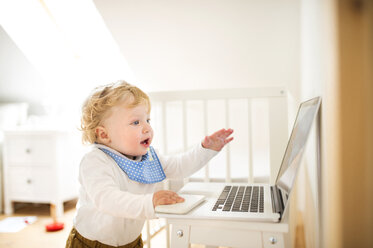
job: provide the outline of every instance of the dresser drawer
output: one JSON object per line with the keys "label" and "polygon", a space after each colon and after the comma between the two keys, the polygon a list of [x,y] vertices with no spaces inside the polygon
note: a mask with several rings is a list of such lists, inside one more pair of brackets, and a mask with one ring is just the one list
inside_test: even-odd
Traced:
{"label": "dresser drawer", "polygon": [[15,166],[50,166],[54,163],[55,155],[55,140],[53,137],[32,135],[30,136],[22,136],[12,135],[7,137],[7,154],[8,166],[12,167]]}
{"label": "dresser drawer", "polygon": [[53,193],[56,193],[54,188],[56,183],[53,179],[53,171],[41,168],[29,168],[15,167],[9,169],[9,190],[13,200],[25,201],[42,202],[48,202],[53,197]]}

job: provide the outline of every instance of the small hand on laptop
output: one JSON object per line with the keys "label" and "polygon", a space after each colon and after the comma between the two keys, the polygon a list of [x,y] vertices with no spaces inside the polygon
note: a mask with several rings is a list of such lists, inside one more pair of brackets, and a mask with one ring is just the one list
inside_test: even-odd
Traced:
{"label": "small hand on laptop", "polygon": [[180,215],[188,213],[197,206],[204,202],[206,196],[202,195],[196,195],[182,194],[177,197],[179,197],[184,200],[182,202],[178,202],[174,204],[163,205],[159,205],[155,207],[155,212],[159,214],[176,214]]}
{"label": "small hand on laptop", "polygon": [[168,190],[162,190],[155,192],[153,195],[153,206],[155,207],[159,205],[166,205],[179,203],[184,202],[184,198],[181,197],[176,193],[172,191]]}

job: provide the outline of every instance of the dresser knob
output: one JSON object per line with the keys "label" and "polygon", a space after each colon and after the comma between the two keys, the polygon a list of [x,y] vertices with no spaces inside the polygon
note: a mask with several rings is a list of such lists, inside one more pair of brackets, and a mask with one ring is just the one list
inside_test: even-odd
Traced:
{"label": "dresser knob", "polygon": [[178,230],[176,233],[179,238],[183,237],[183,231],[182,230]]}
{"label": "dresser knob", "polygon": [[24,151],[28,154],[32,153],[31,152],[31,150],[32,149],[28,148]]}
{"label": "dresser knob", "polygon": [[27,181],[27,184],[31,184],[32,182],[32,180],[31,179],[27,179],[26,183]]}
{"label": "dresser knob", "polygon": [[276,244],[277,243],[277,239],[274,237],[270,237],[269,240],[271,244]]}

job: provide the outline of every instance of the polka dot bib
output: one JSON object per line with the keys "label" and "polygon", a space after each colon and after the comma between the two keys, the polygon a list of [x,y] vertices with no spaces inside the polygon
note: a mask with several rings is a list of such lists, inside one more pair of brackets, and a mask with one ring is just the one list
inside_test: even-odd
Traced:
{"label": "polka dot bib", "polygon": [[134,161],[127,158],[125,156],[116,154],[104,148],[98,148],[114,159],[117,164],[127,175],[131,180],[146,184],[150,184],[159,182],[163,181],[166,177],[160,162],[153,147],[149,147],[147,153],[141,157],[141,161]]}

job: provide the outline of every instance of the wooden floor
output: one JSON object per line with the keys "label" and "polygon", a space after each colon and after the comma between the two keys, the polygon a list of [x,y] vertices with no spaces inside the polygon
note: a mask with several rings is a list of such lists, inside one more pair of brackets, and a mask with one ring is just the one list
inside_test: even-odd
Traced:
{"label": "wooden floor", "polygon": [[[76,201],[71,201],[64,204],[65,211],[63,217],[57,221],[64,223],[65,227],[63,230],[55,232],[45,232],[45,226],[53,222],[50,216],[50,209],[48,204],[20,204],[16,205],[16,210],[14,216],[37,216],[37,221],[34,223],[29,225],[22,230],[16,233],[0,233],[0,248],[42,248],[46,247],[61,248],[65,247],[65,244],[69,233],[72,227],[72,221],[75,210]],[[164,229],[156,235],[151,241],[151,248],[162,248],[166,247],[166,234]],[[192,245],[191,248],[202,248],[205,246],[199,245]],[[0,221],[9,216],[0,215]]]}
{"label": "wooden floor", "polygon": [[[49,206],[48,204],[24,204],[16,205],[16,210],[14,216],[37,216],[37,221],[34,223],[29,225],[22,230],[16,233],[0,233],[0,248],[37,248],[46,247],[61,248],[65,247],[66,240],[71,229],[73,216],[74,216],[76,201],[71,201],[64,204],[65,211],[63,217],[57,221],[64,223],[65,227],[63,230],[55,232],[45,232],[45,225],[52,223]],[[164,229],[151,240],[151,248],[162,248],[166,247],[166,234]],[[304,248],[303,228],[298,226],[297,230],[296,247],[299,248]],[[190,248],[204,248],[203,245],[194,245]],[[1,220],[9,216],[0,215],[0,220]]]}
{"label": "wooden floor", "polygon": [[[16,233],[0,233],[0,247],[15,248],[27,247],[29,248],[52,247],[60,248],[65,247],[65,243],[72,226],[72,219],[74,214],[76,201],[73,201],[64,203],[65,211],[64,218],[57,220],[64,223],[66,227],[62,230],[57,232],[45,232],[45,225],[52,223],[52,221],[48,204],[23,204],[20,206],[16,206],[16,210],[14,216],[37,216],[37,219],[35,223],[29,225],[22,230]],[[0,215],[0,221],[8,216]]]}

